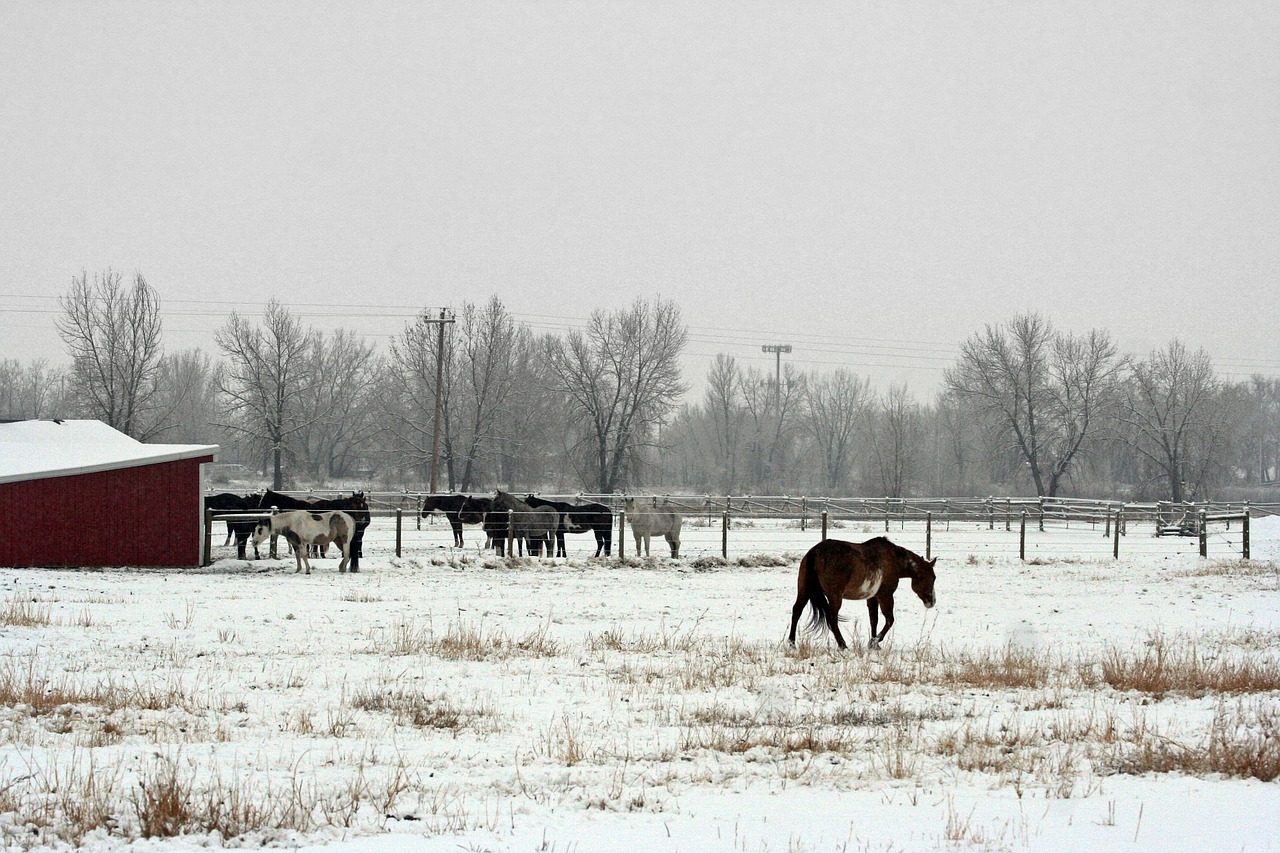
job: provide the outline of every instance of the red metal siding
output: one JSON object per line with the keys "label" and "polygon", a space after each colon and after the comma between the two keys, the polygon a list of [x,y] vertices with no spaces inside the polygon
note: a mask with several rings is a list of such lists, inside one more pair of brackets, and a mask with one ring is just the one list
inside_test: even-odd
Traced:
{"label": "red metal siding", "polygon": [[78,475],[0,484],[0,516],[5,530],[0,535],[0,566],[197,566],[200,561],[200,463],[212,461],[211,456]]}

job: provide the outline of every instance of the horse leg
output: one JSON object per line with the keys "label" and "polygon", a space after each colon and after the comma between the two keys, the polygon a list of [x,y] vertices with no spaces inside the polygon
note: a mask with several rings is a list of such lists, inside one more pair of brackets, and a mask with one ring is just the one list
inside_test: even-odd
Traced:
{"label": "horse leg", "polygon": [[842,596],[832,595],[828,595],[827,623],[837,643],[839,649],[843,650],[847,650],[847,645],[839,628],[838,620],[839,612],[843,600]]}
{"label": "horse leg", "polygon": [[556,557],[567,557],[567,551],[564,531],[557,530],[556,535]]}
{"label": "horse leg", "polygon": [[669,533],[664,537],[666,538],[671,550],[671,555],[673,559],[678,559],[679,546],[680,542],[678,536]]}
{"label": "horse leg", "polygon": [[[878,634],[873,634],[872,642],[871,648],[878,648],[894,623],[893,598],[891,594],[889,595],[879,596],[879,604],[884,616],[885,622],[884,626]],[[877,599],[871,599],[872,602]]]}
{"label": "horse leg", "polygon": [[796,601],[792,608],[792,612],[789,635],[789,643],[793,648],[796,644],[797,626],[805,607],[808,602],[808,594],[804,584],[800,582]]}
{"label": "horse leg", "polygon": [[870,638],[868,648],[874,649],[879,647],[879,642],[876,637],[878,627],[879,615],[879,607],[877,599],[873,596],[867,600],[867,604],[870,624]]}
{"label": "horse leg", "polygon": [[454,517],[449,517],[449,522],[453,531],[455,547],[462,548],[463,544],[462,522]]}

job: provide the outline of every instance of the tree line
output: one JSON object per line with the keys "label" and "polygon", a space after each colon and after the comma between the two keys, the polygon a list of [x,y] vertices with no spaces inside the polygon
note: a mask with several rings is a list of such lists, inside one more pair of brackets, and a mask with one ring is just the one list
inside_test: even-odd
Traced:
{"label": "tree line", "polygon": [[78,276],[60,299],[59,331],[71,363],[0,361],[0,418],[93,417],[143,441],[220,443],[223,461],[240,461],[278,488],[352,480],[383,489],[423,489],[432,467],[437,396],[440,402],[439,483],[450,491],[479,491],[501,486],[565,493],[646,489],[720,494],[873,495],[1077,494],[1175,501],[1237,496],[1266,498],[1280,466],[1280,380],[1261,376],[1231,383],[1216,374],[1210,356],[1175,339],[1144,357],[1124,357],[1105,329],[1076,334],[1059,330],[1043,315],[1026,314],[984,327],[966,340],[933,400],[918,401],[904,384],[879,389],[851,370],[766,372],[723,353],[714,358],[699,399],[688,400],[679,362],[688,336],[676,303],[658,298],[591,315],[584,328],[561,335],[537,334],[514,318],[499,298],[458,306],[443,336],[426,308],[381,352],[352,332],[321,333],[273,299],[258,318],[232,312],[214,335],[218,353],[164,351],[159,296],[140,274],[128,285],[120,273]]}

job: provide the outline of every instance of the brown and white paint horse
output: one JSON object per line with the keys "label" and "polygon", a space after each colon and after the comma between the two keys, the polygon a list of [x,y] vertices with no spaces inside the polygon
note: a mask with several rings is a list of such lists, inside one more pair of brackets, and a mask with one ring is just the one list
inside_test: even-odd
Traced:
{"label": "brown and white paint horse", "polygon": [[[934,607],[935,559],[927,560],[883,537],[877,537],[862,543],[828,539],[812,547],[800,561],[797,598],[792,610],[789,640],[794,647],[798,621],[807,603],[812,609],[810,630],[819,631],[824,624],[829,628],[841,650],[847,647],[838,625],[839,611],[843,600],[866,600],[869,614],[871,638],[868,647],[877,649],[894,623],[894,593],[901,578],[910,578],[912,589],[928,609]],[[885,622],[883,629],[877,633],[878,611],[883,611]]]}

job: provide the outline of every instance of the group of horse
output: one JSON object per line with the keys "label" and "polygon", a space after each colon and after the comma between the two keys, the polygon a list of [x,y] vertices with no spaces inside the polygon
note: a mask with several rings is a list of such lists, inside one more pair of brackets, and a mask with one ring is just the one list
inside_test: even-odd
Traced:
{"label": "group of horse", "polygon": [[[226,545],[235,539],[238,559],[247,559],[247,545],[252,542],[255,560],[260,558],[259,544],[270,537],[269,557],[277,557],[277,537],[284,536],[294,551],[298,571],[310,571],[309,558],[313,547],[323,554],[331,542],[343,552],[339,571],[358,571],[363,535],[371,520],[367,498],[361,491],[345,497],[305,499],[267,489],[260,494],[221,493],[204,497],[204,507],[214,518],[225,520],[228,533]],[[271,516],[262,515],[270,510]]]}
{"label": "group of horse", "polygon": [[[486,536],[487,547],[491,545],[499,555],[510,553],[516,548],[533,556],[567,557],[565,535],[569,533],[593,533],[596,541],[595,557],[612,556],[614,513],[607,505],[592,502],[572,503],[543,499],[531,494],[522,500],[498,489],[492,499],[461,494],[425,496],[419,508],[422,516],[438,513],[444,514],[452,529],[455,547],[464,547],[463,525],[480,525]],[[672,558],[678,558],[682,518],[679,513],[659,507],[641,508],[634,498],[625,498],[624,506],[636,543],[636,552],[649,555],[651,536],[663,536],[669,544]]]}
{"label": "group of horse", "polygon": [[[806,607],[811,608],[810,630],[829,629],[841,650],[848,648],[839,626],[840,605],[846,600],[863,600],[867,604],[870,627],[869,647],[877,649],[894,624],[894,594],[901,580],[906,578],[926,608],[935,606],[935,558],[927,560],[882,536],[860,543],[826,539],[813,546],[800,561],[788,641],[795,646],[798,623]],[[359,543],[371,517],[366,497],[358,492],[347,498],[305,500],[269,490],[260,495],[219,494],[205,497],[205,508],[225,517],[229,539],[235,535],[239,557],[244,560],[247,541],[252,538],[256,559],[260,542],[272,537],[271,557],[276,557],[275,538],[283,534],[294,550],[298,570],[310,574],[309,547],[336,544],[344,554],[338,571],[358,571]],[[545,500],[529,494],[523,501],[499,489],[491,499],[458,494],[425,497],[420,508],[421,516],[442,512],[452,527],[455,547],[463,547],[463,525],[480,525],[498,555],[509,554],[516,544],[531,555],[566,556],[565,533],[594,533],[597,546],[595,556],[611,556],[613,511],[599,502],[575,504]],[[679,556],[681,515],[658,507],[641,509],[633,498],[623,499],[639,555],[642,546],[648,556],[650,536],[661,535],[668,541],[673,559]],[[883,629],[878,626],[881,613],[884,617]],[[259,514],[270,508],[270,517]]]}

